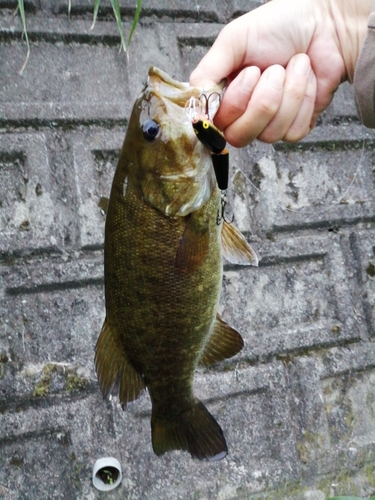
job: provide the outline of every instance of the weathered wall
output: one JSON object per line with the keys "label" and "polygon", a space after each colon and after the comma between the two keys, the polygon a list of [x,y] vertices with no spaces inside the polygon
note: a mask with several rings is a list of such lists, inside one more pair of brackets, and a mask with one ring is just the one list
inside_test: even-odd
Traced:
{"label": "weathered wall", "polygon": [[[99,456],[114,455],[122,462],[124,480],[110,498],[149,499],[205,499],[270,498],[323,500],[331,494],[375,494],[375,251],[374,156],[375,134],[358,125],[350,87],[343,87],[313,133],[300,144],[268,146],[256,143],[245,149],[231,151],[233,171],[231,205],[237,223],[260,256],[260,268],[225,267],[221,315],[242,333],[247,346],[235,359],[196,374],[196,390],[224,429],[230,452],[226,460],[213,464],[199,463],[176,451],[158,459],[151,450],[148,395],[123,413],[115,401],[102,401],[93,366],[93,351],[104,316],[102,249],[104,221],[99,198],[107,196],[133,102],[152,64],[185,81],[225,22],[263,2],[203,0],[197,14],[195,0],[145,1],[141,22],[134,35],[129,58],[118,52],[119,36],[106,1],[94,30],[90,32],[92,4],[86,0],[75,0],[68,20],[66,0],[31,0],[26,3],[31,55],[23,76],[18,75],[26,54],[18,18],[13,16],[14,1],[0,0],[0,499],[84,499],[105,498],[91,486],[91,467]],[[126,32],[130,28],[134,2],[125,1],[123,8]],[[266,196],[260,195],[239,172],[240,167]],[[350,191],[346,191],[360,165]]]}

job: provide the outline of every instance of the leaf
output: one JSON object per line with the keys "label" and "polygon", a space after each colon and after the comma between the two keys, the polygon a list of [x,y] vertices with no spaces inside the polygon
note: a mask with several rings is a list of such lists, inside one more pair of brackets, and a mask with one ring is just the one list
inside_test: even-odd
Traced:
{"label": "leaf", "polygon": [[119,1],[117,0],[111,0],[112,7],[113,9],[121,39],[120,50],[120,52],[122,47],[126,53],[126,45],[125,41],[123,28],[121,18],[121,14],[120,10]]}
{"label": "leaf", "polygon": [[91,28],[90,26],[90,30],[93,30],[94,27],[96,22],[98,11],[100,3],[100,0],[95,0],[94,5],[93,22]]}
{"label": "leaf", "polygon": [[21,76],[27,64],[29,58],[30,52],[30,47],[26,26],[26,22],[24,4],[24,0],[18,0],[18,9],[20,14],[22,25],[23,33],[23,37],[24,35],[27,46],[27,53],[25,61],[20,71]]}
{"label": "leaf", "polygon": [[134,16],[132,26],[129,35],[127,43],[128,48],[129,48],[132,37],[136,27],[138,23],[139,17],[141,11],[142,5],[142,1],[144,0],[137,0],[136,9]]}

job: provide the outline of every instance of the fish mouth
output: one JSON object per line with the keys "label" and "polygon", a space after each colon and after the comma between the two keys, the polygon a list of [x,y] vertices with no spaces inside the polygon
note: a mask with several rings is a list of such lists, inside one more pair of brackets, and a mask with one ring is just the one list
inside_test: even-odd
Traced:
{"label": "fish mouth", "polygon": [[[153,66],[149,68],[148,77],[148,84],[152,89],[154,94],[161,98],[165,98],[182,107],[186,107],[192,98],[199,100],[202,95],[211,94],[217,94],[217,99],[212,99],[212,109],[210,109],[210,118],[212,119],[218,108],[222,94],[224,93],[226,80],[224,80],[214,87],[210,89],[206,89],[190,86],[189,82],[181,82],[174,79],[165,72],[159,68]],[[190,119],[189,109],[187,113]]]}
{"label": "fish mouth", "polygon": [[181,91],[185,90],[188,88],[193,88],[186,82],[181,82],[172,78],[172,77],[165,72],[159,68],[153,66],[149,68],[149,70],[148,75],[150,79],[157,79],[161,82]]}
{"label": "fish mouth", "polygon": [[156,67],[150,67],[148,75],[148,87],[151,88],[154,95],[161,99],[167,99],[180,107],[184,107],[189,98],[194,97],[198,98],[200,91],[198,88],[191,87],[187,82],[180,82],[175,80],[162,70]]}

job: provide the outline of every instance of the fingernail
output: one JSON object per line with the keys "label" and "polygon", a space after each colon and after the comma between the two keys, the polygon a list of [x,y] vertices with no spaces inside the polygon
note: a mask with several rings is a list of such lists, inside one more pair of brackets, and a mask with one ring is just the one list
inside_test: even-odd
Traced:
{"label": "fingernail", "polygon": [[267,79],[268,84],[275,88],[275,89],[280,90],[282,89],[285,77],[285,71],[283,67],[278,65],[275,65],[270,67],[266,70],[267,72],[266,81]]}
{"label": "fingernail", "polygon": [[307,75],[308,72],[310,68],[310,61],[308,57],[306,56],[307,57],[301,56],[303,57],[296,56],[294,60],[293,61],[292,67],[294,72],[299,74],[306,75]]}

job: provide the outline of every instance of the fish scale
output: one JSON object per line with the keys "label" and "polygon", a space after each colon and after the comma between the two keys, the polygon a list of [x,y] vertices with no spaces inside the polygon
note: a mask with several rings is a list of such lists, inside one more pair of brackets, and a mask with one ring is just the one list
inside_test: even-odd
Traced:
{"label": "fish scale", "polygon": [[[172,223],[156,210],[145,204],[128,188],[122,208],[121,201],[109,206],[108,217],[114,217],[121,221],[116,229],[120,236],[114,234],[109,224],[110,236],[106,235],[106,254],[112,255],[106,265],[106,299],[108,315],[117,317],[110,323],[126,324],[129,330],[136,329],[139,335],[131,341],[144,349],[143,342],[155,345],[165,342],[178,344],[183,336],[193,335],[194,330],[199,327],[207,329],[212,323],[220,289],[221,277],[221,258],[219,244],[214,245],[212,238],[209,250],[206,255],[206,261],[193,273],[181,273],[174,265],[177,248],[186,224],[185,217]],[[202,210],[212,212],[210,232],[212,236],[216,232],[217,242],[220,235],[220,228],[214,223],[220,200],[220,194],[216,189],[209,203],[204,206]],[[141,372],[145,374],[148,357],[154,357],[153,349],[148,352],[142,352],[137,363]],[[204,293],[215,298],[212,304],[202,301],[199,285],[205,277]],[[165,351],[161,366],[156,366],[155,370],[161,373],[166,359],[175,356],[174,352]],[[117,243],[115,251],[107,250],[107,243],[113,240]],[[134,215],[129,219],[126,214],[130,209]],[[124,284],[119,293],[116,285]],[[195,359],[197,353],[189,355]],[[197,337],[201,339],[202,335],[198,332]],[[178,373],[177,365],[173,372]],[[180,365],[178,358],[175,363]],[[210,277],[205,276],[209,271]]]}

